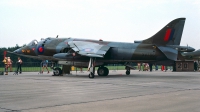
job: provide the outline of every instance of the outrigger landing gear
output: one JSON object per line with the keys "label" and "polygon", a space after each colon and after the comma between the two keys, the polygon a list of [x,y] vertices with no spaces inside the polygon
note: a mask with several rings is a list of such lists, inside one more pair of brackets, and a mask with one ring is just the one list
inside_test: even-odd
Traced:
{"label": "outrigger landing gear", "polygon": [[90,78],[94,78],[95,77],[94,72],[95,74],[95,64],[94,66],[95,62],[94,58],[90,58],[88,69],[90,72],[88,76]]}
{"label": "outrigger landing gear", "polygon": [[62,70],[58,67],[56,67],[53,71],[53,76],[58,76],[62,74]]}
{"label": "outrigger landing gear", "polygon": [[130,75],[130,68],[126,66],[126,75]]}

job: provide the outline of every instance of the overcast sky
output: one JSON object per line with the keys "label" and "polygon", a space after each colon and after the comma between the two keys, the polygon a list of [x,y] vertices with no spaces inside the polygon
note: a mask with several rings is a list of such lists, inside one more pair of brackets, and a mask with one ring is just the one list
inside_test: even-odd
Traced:
{"label": "overcast sky", "polygon": [[181,44],[185,46],[188,44],[196,49],[200,49],[200,0],[0,0],[0,47],[13,47],[17,44],[20,46],[27,44],[34,39],[40,40],[41,38],[54,37],[58,34],[60,38],[61,37],[86,38],[100,40],[98,39],[102,39],[108,41],[134,42],[134,40],[142,40],[150,37],[156,33],[168,23],[174,19],[182,17],[185,17],[186,19],[185,25],[182,37]]}

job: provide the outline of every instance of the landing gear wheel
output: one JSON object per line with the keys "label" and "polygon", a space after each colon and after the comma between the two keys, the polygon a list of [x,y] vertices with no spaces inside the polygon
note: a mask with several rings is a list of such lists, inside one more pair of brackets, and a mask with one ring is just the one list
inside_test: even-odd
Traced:
{"label": "landing gear wheel", "polygon": [[61,69],[57,67],[57,68],[54,69],[53,73],[54,75],[52,76],[58,76],[62,74],[62,70]]}
{"label": "landing gear wheel", "polygon": [[130,71],[127,70],[126,73],[126,75],[130,75]]}
{"label": "landing gear wheel", "polygon": [[90,72],[91,73],[87,76],[90,78],[94,78],[94,73]]}
{"label": "landing gear wheel", "polygon": [[110,73],[109,72],[108,68],[104,67],[99,67],[97,71],[98,75],[101,76],[106,76]]}
{"label": "landing gear wheel", "polygon": [[109,72],[108,68],[104,67],[105,71],[105,72],[104,76],[108,76]]}
{"label": "landing gear wheel", "polygon": [[97,72],[99,76],[104,76],[105,72],[105,71],[103,67],[99,67],[97,71]]}

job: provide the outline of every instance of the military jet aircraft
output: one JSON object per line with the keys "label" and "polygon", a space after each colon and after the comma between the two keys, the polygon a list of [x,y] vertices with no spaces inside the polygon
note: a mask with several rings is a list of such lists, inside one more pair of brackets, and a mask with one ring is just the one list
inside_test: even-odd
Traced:
{"label": "military jet aircraft", "polygon": [[[145,40],[139,41],[135,41],[134,43],[120,42],[112,42],[100,40],[96,40],[75,38],[47,38],[42,40],[38,42],[35,40],[30,43],[26,46],[19,49],[13,52],[16,54],[33,58],[42,59],[46,59],[56,61],[60,64],[69,66],[84,67],[88,67],[89,72],[89,78],[94,78],[95,67],[99,67],[97,71],[99,76],[106,76],[109,74],[109,70],[104,65],[110,64],[114,64],[118,63],[126,65],[126,74],[129,75],[131,67],[130,68],[130,63],[134,62],[138,62],[153,63],[165,65],[173,65],[174,61],[176,61],[179,52],[190,52],[196,50],[191,47],[180,46],[180,43],[185,22],[185,18],[179,18],[172,21],[162,28],[161,30],[151,37]],[[54,68],[57,69],[59,68]]]}
{"label": "military jet aircraft", "polygon": [[184,60],[200,60],[200,49],[198,50],[197,50],[193,52],[185,52],[181,54],[184,58]]}

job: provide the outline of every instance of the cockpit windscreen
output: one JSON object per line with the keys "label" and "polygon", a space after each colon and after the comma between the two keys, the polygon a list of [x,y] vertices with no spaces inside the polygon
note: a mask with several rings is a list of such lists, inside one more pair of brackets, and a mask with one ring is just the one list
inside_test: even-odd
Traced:
{"label": "cockpit windscreen", "polygon": [[33,40],[27,45],[30,46],[34,46],[38,44],[38,41],[37,40]]}

